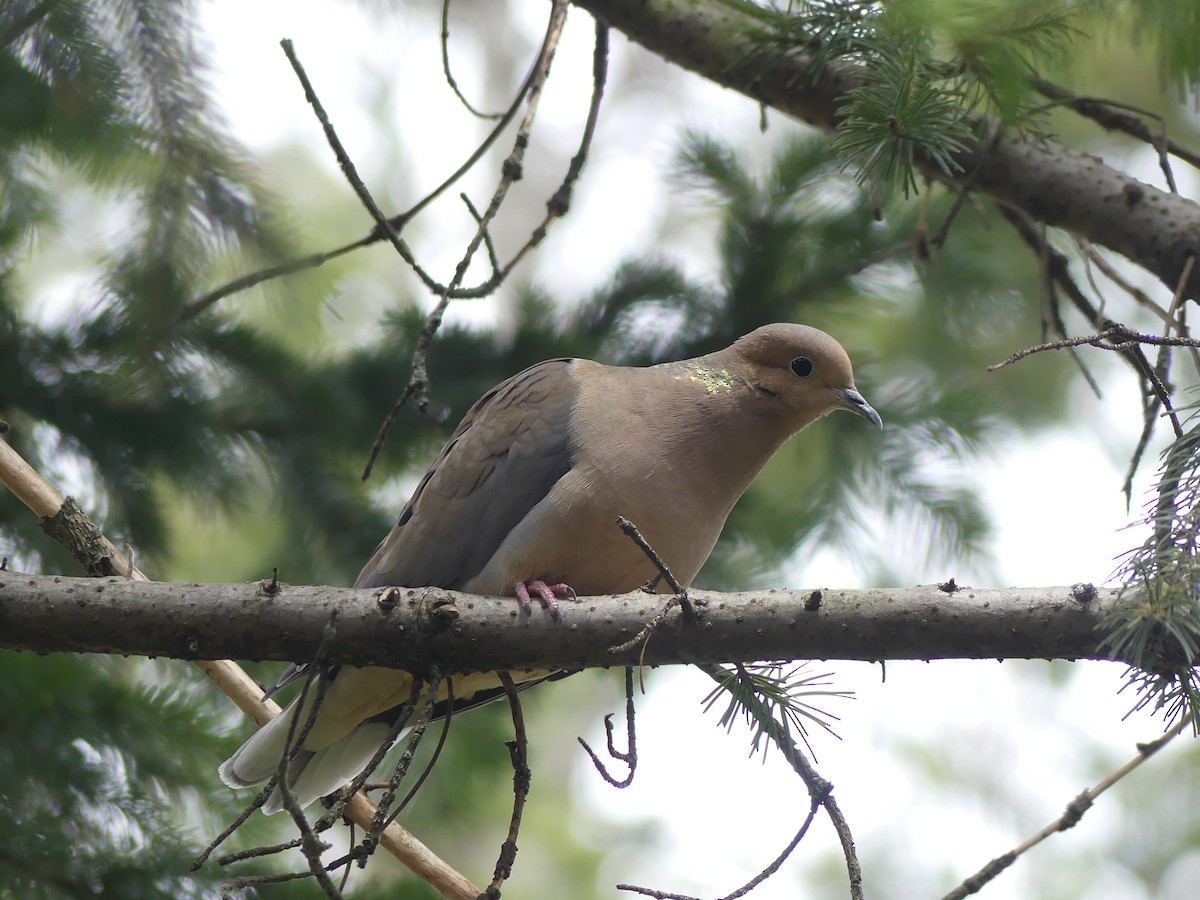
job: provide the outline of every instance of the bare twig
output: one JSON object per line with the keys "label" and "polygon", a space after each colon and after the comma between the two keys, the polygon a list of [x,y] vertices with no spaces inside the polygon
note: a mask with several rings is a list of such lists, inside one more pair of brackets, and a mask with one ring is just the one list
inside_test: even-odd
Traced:
{"label": "bare twig", "polygon": [[988,372],[998,370],[1037,353],[1041,352],[1085,345],[1089,345],[1105,350],[1120,352],[1128,351],[1130,344],[1143,343],[1161,346],[1200,347],[1200,340],[1188,338],[1174,338],[1148,334],[1134,331],[1122,325],[1114,324],[1098,334],[1063,339],[1044,343],[1017,352],[1001,362],[988,367]]}
{"label": "bare twig", "polygon": [[395,405],[377,435],[363,473],[363,481],[368,478],[400,406],[415,395],[418,408],[424,410],[428,404],[428,387],[427,358],[433,339],[454,296],[453,292],[460,285],[473,258],[513,184],[522,177],[524,156],[544,85],[564,26],[569,3],[565,0],[554,0],[544,41],[526,89],[527,111],[518,129],[513,148],[502,167],[501,178],[487,207],[479,218],[476,230],[458,264],[451,280],[440,292],[439,300],[427,317],[412,357],[410,379],[402,394],[402,400]]}
{"label": "bare twig", "polygon": [[[314,829],[318,832],[326,830],[341,819],[346,805],[368,788],[365,782],[381,762],[407,724],[418,702],[426,682],[413,675],[408,699],[400,705],[389,731],[370,760],[352,781],[340,792],[340,796],[317,822]],[[361,869],[381,842],[381,832],[395,819],[395,814],[385,819],[386,808],[392,801],[385,796],[384,801],[372,810],[372,820],[364,829],[364,837],[360,843],[351,842],[351,851],[330,863],[326,868],[332,871],[357,860]],[[431,684],[422,711],[405,752],[389,780],[381,786],[392,794],[406,772],[436,700],[436,685]],[[431,680],[441,680],[435,668],[430,674]]]}
{"label": "bare twig", "polygon": [[465,109],[478,118],[487,119],[502,119],[505,113],[485,113],[478,110],[465,98],[451,72],[448,47],[449,37],[449,18],[450,0],[443,0],[441,20],[441,29],[440,38],[443,73],[446,81]]}
{"label": "bare twig", "polygon": [[641,643],[641,655],[639,661],[639,680],[644,693],[644,680],[641,673],[644,665],[645,652],[653,632],[665,622],[671,610],[677,605],[681,606],[683,618],[687,621],[696,621],[697,615],[686,589],[678,581],[657,553],[640,533],[633,523],[619,515],[616,522],[623,532],[631,538],[657,568],[674,593],[664,606],[630,639],[607,649],[614,655],[624,653]]}
{"label": "bare twig", "polygon": [[531,772],[528,766],[527,735],[517,688],[508,672],[497,672],[508,699],[514,726],[514,741],[508,743],[514,774],[513,781],[514,799],[508,834],[501,847],[494,871],[493,880],[480,897],[490,900],[499,900],[501,886],[511,875],[518,848],[517,841],[524,807],[531,783]]}
{"label": "bare twig", "polygon": [[[243,860],[273,855],[299,846],[300,839],[296,838],[283,843],[247,848],[218,857],[217,864],[223,867]],[[230,834],[245,821],[252,812],[263,805],[274,788],[276,781],[274,775],[255,800],[235,823],[227,830]],[[213,847],[211,844],[207,851],[191,865],[193,871],[198,869]],[[213,842],[218,845],[223,838]]]}
{"label": "bare twig", "polygon": [[616,884],[617,890],[623,890],[641,894],[658,900],[701,900],[691,895],[687,895],[627,884]]}
{"label": "bare twig", "polygon": [[443,725],[437,744],[434,749],[427,764],[414,784],[397,807],[389,816],[387,821],[389,825],[395,820],[414,798],[432,771],[436,763],[443,752],[453,718],[455,700],[453,678],[447,677],[445,681],[446,687],[446,707],[442,719]]}
{"label": "bare twig", "polygon": [[[215,850],[251,817],[253,813],[263,806],[273,791],[276,783],[274,776],[265,785],[260,792],[229,826],[216,836],[190,865],[190,871],[196,871],[201,868]],[[297,846],[299,841],[292,841],[285,846],[253,848],[218,857],[218,865],[225,866],[244,859],[273,854]]]}
{"label": "bare twig", "polygon": [[[832,793],[832,785],[817,772],[798,745],[791,739],[785,726],[774,717],[752,690],[744,700],[762,731],[776,746],[804,783],[809,792],[810,800],[823,806],[839,838],[847,868],[851,900],[863,900],[862,874],[850,828]],[[719,684],[724,684],[728,674],[718,666],[696,666]]]}
{"label": "bare twig", "polygon": [[410,380],[383,420],[369,450],[368,459],[360,478],[364,482],[370,477],[375,462],[382,450],[387,436],[401,411],[407,403],[419,391],[419,386],[415,380]]}
{"label": "bare twig", "polygon": [[292,819],[299,833],[300,850],[308,864],[309,872],[330,900],[341,900],[342,895],[326,871],[321,856],[331,846],[320,840],[299,804],[289,781],[289,770],[292,757],[299,751],[318,717],[329,681],[322,664],[325,651],[334,634],[335,611],[300,692],[296,708],[298,712],[304,709],[309,692],[316,684],[316,694],[303,726],[297,731],[299,716],[295,714],[290,721],[284,751],[281,755],[276,774],[276,789],[280,792],[284,808]]}
{"label": "bare twig", "polygon": [[[1186,295],[1186,289],[1196,262],[1196,257],[1193,253],[1188,258],[1176,287],[1168,313],[1172,320],[1177,322],[1177,329],[1180,334],[1187,334],[1186,321],[1187,308],[1182,305]],[[1191,357],[1194,371],[1200,375],[1200,351],[1190,347],[1189,352]]]}
{"label": "bare twig", "polygon": [[1179,723],[1155,740],[1138,746],[1138,754],[1070,802],[1060,817],[1014,849],[993,860],[946,895],[942,900],[960,900],[980,890],[983,886],[996,877],[1027,851],[1055,833],[1066,830],[1076,825],[1098,797],[1104,792],[1131,773],[1193,723],[1192,716],[1184,716]]}
{"label": "bare twig", "polygon": [[655,566],[674,592],[678,601],[683,607],[686,613],[694,616],[694,610],[688,597],[686,588],[681,585],[663,560],[641,534],[634,523],[622,516],[618,516],[616,522],[619,528],[637,544]]}
{"label": "bare twig", "polygon": [[[1150,144],[1158,152],[1160,165],[1171,193],[1179,193],[1166,154],[1171,154],[1195,167],[1200,169],[1200,155],[1168,137],[1166,120],[1156,113],[1128,104],[1102,98],[1074,94],[1044,79],[1035,79],[1034,84],[1035,89],[1052,101],[1054,105],[1064,106],[1095,122],[1108,131],[1119,131]],[[1157,135],[1138,116],[1154,119],[1162,128]],[[1114,110],[1124,110],[1138,115],[1128,115]]]}
{"label": "bare twig", "polygon": [[313,110],[324,131],[327,140],[348,182],[364,207],[375,221],[377,230],[392,244],[402,258],[414,269],[418,268],[411,250],[400,236],[398,227],[394,225],[382,211],[363,182],[335,130],[328,115],[295,51],[291,39],[283,39],[280,44],[305,92],[305,98]]}
{"label": "bare twig", "polygon": [[[377,227],[365,237],[329,251],[320,252],[242,276],[216,288],[188,304],[180,314],[179,323],[195,317],[226,297],[270,280],[310,268],[316,267],[353,250],[369,246],[383,239],[385,234]],[[400,229],[431,204],[473,167],[493,145],[514,118],[528,89],[534,70],[532,70],[518,90],[508,110],[491,131],[462,164],[441,183],[406,211],[390,218],[389,222],[394,229]],[[454,297],[463,299],[484,296],[494,290],[494,284],[485,284],[452,292]],[[423,269],[415,269],[418,275],[434,293],[440,292],[442,286],[433,281]]]}
{"label": "bare twig", "polygon": [[[804,781],[810,795],[810,810],[797,832],[782,852],[749,882],[730,893],[722,896],[721,900],[734,900],[744,896],[780,869],[807,833],[818,810],[824,807],[841,839],[850,879],[851,897],[857,900],[862,898],[861,874],[849,829],[832,795],[832,785],[815,771],[795,742],[791,740],[782,724],[760,703],[754,711],[755,719]],[[616,889],[637,893],[661,900],[700,900],[690,896],[627,884],[618,884]],[[697,666],[723,687],[726,683],[727,673],[717,667]]]}
{"label": "bare twig", "polygon": [[[397,789],[406,775],[432,716],[441,686],[445,683],[449,687],[450,679],[444,679],[438,666],[430,666],[428,683],[428,699],[421,707],[417,720],[412,727],[406,747],[396,765],[377,806],[375,818],[363,839],[363,845],[373,850],[384,827],[395,818],[414,794],[410,793],[395,811],[391,811]],[[380,761],[398,737],[411,715],[419,696],[421,680],[414,676],[412,694],[405,708],[397,718],[379,756]],[[364,781],[374,767],[369,765],[362,774]]]}
{"label": "bare twig", "polygon": [[[1069,272],[1069,263],[1064,255],[1048,247],[1025,212],[1002,203],[1001,212],[1023,240],[1043,257],[1043,270],[1052,281],[1061,286],[1072,303],[1100,333],[1112,327],[1125,328],[1102,316],[1097,309],[1075,283]],[[1121,348],[1106,347],[1102,349],[1118,349],[1120,354],[1142,379],[1145,393],[1153,396],[1143,411],[1143,435],[1130,459],[1123,488],[1128,504],[1132,495],[1132,483],[1149,442],[1160,405],[1167,413],[1177,435],[1182,429],[1172,405],[1166,386],[1146,357],[1137,340],[1128,340]],[[1162,346],[1169,344],[1171,339],[1164,337],[1150,336],[1146,343]],[[1006,365],[1016,360],[1009,359],[1001,365]]]}
{"label": "bare twig", "polygon": [[[1086,239],[1076,237],[1076,243],[1084,256],[1086,262],[1093,264],[1111,281],[1127,294],[1140,306],[1146,309],[1162,321],[1169,331],[1173,329],[1179,333],[1183,333],[1178,322],[1174,319],[1174,309],[1165,310],[1144,292],[1124,278],[1116,268]],[[1097,294],[1101,294],[1099,289],[1093,282],[1093,287]],[[1190,270],[1185,273],[1190,277]]]}
{"label": "bare twig", "polygon": [[[735,900],[746,895],[761,883],[776,872],[789,857],[807,833],[824,801],[824,798],[813,798],[810,805],[810,811],[796,834],[778,857],[752,879],[740,888],[725,896],[722,900]],[[832,784],[828,787],[832,791]]]}
{"label": "bare twig", "polygon": [[[791,854],[805,836],[822,804],[821,799],[814,799],[811,804],[809,812],[797,833],[777,858],[747,883],[729,894],[723,896],[720,900],[735,900],[746,895],[778,870]],[[671,897],[678,898],[684,895],[669,894],[627,884],[618,884],[615,888],[644,894],[653,897]]]}
{"label": "bare twig", "polygon": [[[936,249],[940,249],[948,237],[951,226],[970,197],[982,166],[982,156],[962,184],[953,186],[956,192],[955,200],[938,230],[930,240],[929,245]],[[1000,139],[1002,132],[998,129],[988,142],[994,146]]]}
{"label": "bare twig", "polygon": [[484,236],[484,245],[494,277],[498,274],[501,268],[493,241],[490,232],[486,228],[483,218],[466,193],[460,193],[460,198],[477,224],[485,227]]}
{"label": "bare twig", "polygon": [[526,255],[544,239],[552,222],[565,215],[569,209],[572,192],[585,164],[594,135],[607,78],[608,49],[609,29],[597,19],[595,30],[595,41],[593,57],[593,90],[588,113],[577,151],[571,160],[560,186],[547,202],[547,212],[543,219],[533,230],[528,240],[519,248],[500,273],[502,279],[507,277]]}
{"label": "bare twig", "polygon": [[626,720],[628,743],[628,750],[624,751],[616,749],[614,741],[614,731],[611,713],[606,715],[603,720],[606,732],[607,749],[610,757],[626,763],[630,770],[623,780],[618,780],[610,774],[597,755],[582,737],[576,738],[588,754],[597,770],[608,783],[620,789],[628,787],[633,781],[637,765],[635,717],[633,682],[633,667],[625,667]]}

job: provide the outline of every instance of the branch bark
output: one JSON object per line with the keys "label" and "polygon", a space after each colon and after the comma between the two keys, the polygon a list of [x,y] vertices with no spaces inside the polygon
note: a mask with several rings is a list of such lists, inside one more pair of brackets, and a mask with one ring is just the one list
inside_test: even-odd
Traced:
{"label": "branch bark", "polygon": [[[922,164],[927,175],[965,190],[978,190],[1002,203],[1022,209],[1037,221],[1064,229],[1121,254],[1154,274],[1174,292],[1190,257],[1200,256],[1200,205],[1180,195],[1165,192],[1106,165],[1102,160],[1046,139],[1010,135],[975,145],[957,157],[962,172],[952,178],[927,159]],[[573,0],[603,22],[664,59],[823,130],[833,132],[839,124],[838,108],[842,97],[857,84],[853,71],[837,65],[818,71],[809,55],[780,50],[777,37],[752,4],[717,0]],[[1185,287],[1185,297],[1200,293],[1200,266],[1195,266]]]}
{"label": "branch bark", "polygon": [[651,634],[648,645],[613,653],[661,609],[668,597],[643,593],[585,598],[566,606],[566,623],[560,626],[544,615],[522,616],[514,599],[475,596],[434,588],[369,590],[334,587],[245,584],[143,583],[116,578],[91,579],[0,573],[0,647],[37,652],[95,652],[194,659],[310,660],[336,610],[336,635],[326,646],[323,659],[331,664],[384,665],[419,671],[433,662],[450,672],[537,668],[581,668],[645,664],[712,663],[765,659],[1106,658],[1097,651],[1098,625],[1117,605],[1116,590],[1063,587],[960,590],[950,596],[934,586],[894,589],[802,591],[774,590],[739,593],[690,592],[700,620],[690,625],[676,610]]}

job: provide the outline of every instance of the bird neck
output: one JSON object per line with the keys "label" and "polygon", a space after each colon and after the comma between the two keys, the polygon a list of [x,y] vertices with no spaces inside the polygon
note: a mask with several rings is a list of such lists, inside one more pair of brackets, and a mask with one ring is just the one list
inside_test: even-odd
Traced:
{"label": "bird neck", "polygon": [[782,444],[798,429],[776,398],[762,392],[734,366],[726,364],[720,353],[706,357],[653,367],[646,372],[671,379],[675,389],[655,393],[660,405],[640,412],[647,435],[679,462],[702,475],[723,481],[739,496]]}

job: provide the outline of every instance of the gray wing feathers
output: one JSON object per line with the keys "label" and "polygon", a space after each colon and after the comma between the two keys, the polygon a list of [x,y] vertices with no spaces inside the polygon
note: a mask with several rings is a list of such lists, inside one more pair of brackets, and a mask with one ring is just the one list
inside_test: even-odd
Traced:
{"label": "gray wing feathers", "polygon": [[577,390],[572,374],[573,359],[558,359],[542,362],[498,385],[471,408],[425,476],[394,526],[357,578],[358,588],[388,585],[460,587],[484,568],[506,537],[571,467],[570,417]]}

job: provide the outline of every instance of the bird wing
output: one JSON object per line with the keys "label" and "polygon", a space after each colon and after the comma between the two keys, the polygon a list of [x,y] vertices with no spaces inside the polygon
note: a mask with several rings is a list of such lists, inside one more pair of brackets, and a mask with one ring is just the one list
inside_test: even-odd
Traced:
{"label": "bird wing", "polygon": [[389,534],[385,537],[356,580],[355,587],[371,587],[389,585],[459,588],[482,570],[507,536],[571,468],[570,419],[577,388],[572,375],[573,359],[553,359],[538,364],[506,380],[483,396],[468,412],[422,480]]}

